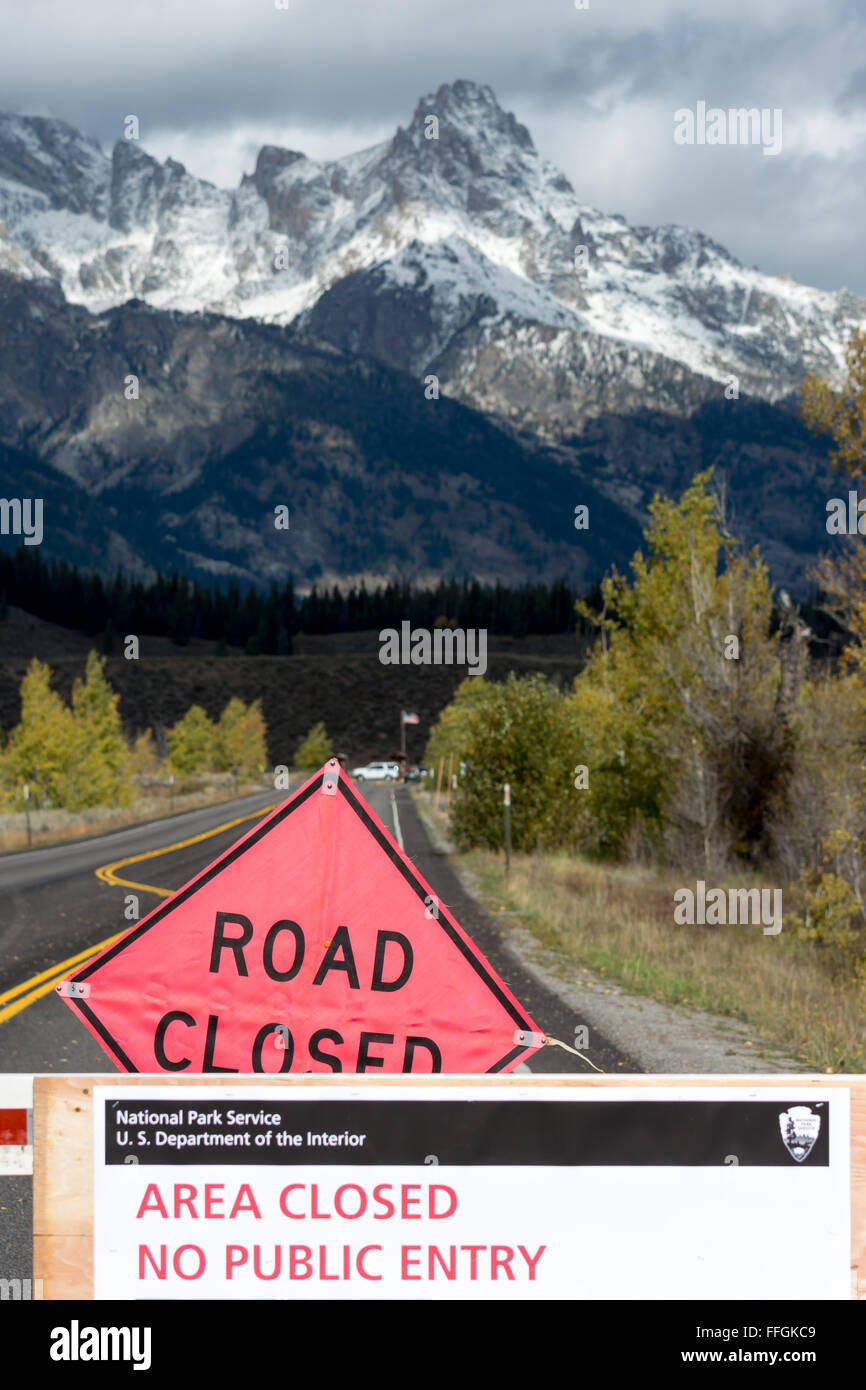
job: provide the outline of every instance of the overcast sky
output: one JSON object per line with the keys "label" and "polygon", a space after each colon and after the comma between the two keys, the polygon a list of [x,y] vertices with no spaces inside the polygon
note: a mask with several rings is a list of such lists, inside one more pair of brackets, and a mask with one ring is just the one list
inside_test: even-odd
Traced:
{"label": "overcast sky", "polygon": [[[385,138],[408,122],[420,96],[459,76],[490,84],[502,105],[529,127],[538,149],[566,172],[581,200],[639,223],[675,222],[701,228],[745,262],[825,288],[847,287],[866,296],[866,3],[861,0],[593,0],[579,11],[572,0],[290,0],[287,12],[270,0],[0,0],[0,108],[65,117],[111,148],[128,113],[140,116],[142,145],[161,157],[173,155],[198,175],[232,186],[252,166],[261,143],[283,144],[318,158],[344,154]],[[760,147],[682,147],[673,142],[673,112],[703,99],[709,106],[782,108],[783,148],[777,157],[764,156]]]}

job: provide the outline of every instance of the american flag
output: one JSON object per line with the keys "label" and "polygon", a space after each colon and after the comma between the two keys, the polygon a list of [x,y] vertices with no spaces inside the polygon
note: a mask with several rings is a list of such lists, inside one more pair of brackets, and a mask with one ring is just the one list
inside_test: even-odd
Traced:
{"label": "american flag", "polygon": [[402,724],[415,725],[419,724],[419,717],[417,713],[408,712],[404,710],[402,713]]}

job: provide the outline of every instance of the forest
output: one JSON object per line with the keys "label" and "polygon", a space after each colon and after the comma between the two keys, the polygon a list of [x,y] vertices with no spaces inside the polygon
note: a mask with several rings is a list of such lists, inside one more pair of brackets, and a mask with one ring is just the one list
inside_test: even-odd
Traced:
{"label": "forest", "polygon": [[[215,641],[222,647],[242,648],[250,655],[291,655],[293,635],[368,631],[397,626],[405,619],[428,629],[443,622],[514,636],[560,633],[574,629],[574,606],[578,593],[564,581],[528,583],[515,587],[483,585],[470,577],[443,579],[428,588],[393,579],[381,585],[333,586],[298,594],[291,579],[262,588],[252,585],[243,590],[236,581],[206,583],[174,573],[140,580],[119,572],[107,578],[95,570],[83,570],[63,560],[45,561],[35,548],[20,546],[13,553],[0,551],[0,617],[12,604],[42,619],[99,639],[103,653],[110,654],[125,634],[167,637],[182,647],[195,638]],[[597,593],[584,596],[591,606]]]}

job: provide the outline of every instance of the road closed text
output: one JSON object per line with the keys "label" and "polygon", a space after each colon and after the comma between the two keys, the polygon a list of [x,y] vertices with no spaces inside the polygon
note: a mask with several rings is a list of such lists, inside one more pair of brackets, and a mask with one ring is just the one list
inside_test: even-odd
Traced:
{"label": "road closed text", "polygon": [[[187,1285],[215,1273],[228,1284],[284,1280],[295,1283],[350,1282],[535,1281],[546,1245],[527,1246],[516,1242],[489,1243],[442,1239],[415,1242],[399,1241],[346,1241],[336,1234],[348,1221],[445,1223],[457,1215],[460,1204],[456,1188],[449,1183],[326,1183],[297,1181],[284,1184],[273,1202],[249,1184],[147,1182],[135,1215],[143,1237],[138,1244],[138,1280],[143,1288],[176,1279]],[[279,1222],[302,1223],[306,1240],[233,1239],[216,1245],[211,1239],[190,1240],[190,1222],[250,1220],[263,1222],[262,1235],[271,1233]],[[182,1219],[186,1239],[181,1242],[163,1242],[164,1223]],[[338,1223],[322,1230],[317,1241],[308,1222]]]}
{"label": "road closed text", "polygon": [[[345,1002],[331,1025],[302,1029],[278,1018],[256,1020],[245,1039],[239,1038],[233,1020],[212,1012],[174,1008],[159,1017],[154,1031],[153,1052],[158,1068],[171,1072],[233,1073],[244,1070],[262,1074],[280,1074],[295,1070],[308,1070],[309,1063],[331,1072],[442,1072],[442,1052],[436,1040],[426,1035],[354,1027],[343,1022],[343,1015],[358,1017],[358,1006],[351,1003],[361,993],[391,996],[404,988],[412,977],[414,962],[413,946],[402,932],[380,929],[366,951],[353,941],[348,925],[338,925],[325,943],[310,944],[300,923],[281,918],[260,935],[245,913],[216,912],[207,973],[228,981],[249,978],[251,968],[272,982],[289,987],[306,963],[309,989],[317,993],[337,985]],[[292,995],[286,989],[286,1019],[292,1014]],[[232,1029],[230,1041],[222,1043],[223,1032]],[[227,1065],[229,1056],[245,1065]]]}

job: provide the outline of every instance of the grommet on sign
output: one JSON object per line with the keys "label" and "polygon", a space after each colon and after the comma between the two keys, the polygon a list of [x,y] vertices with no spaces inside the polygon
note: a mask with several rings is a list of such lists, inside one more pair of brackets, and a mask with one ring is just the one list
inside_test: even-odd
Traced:
{"label": "grommet on sign", "polygon": [[87,998],[90,994],[90,985],[87,983],[79,983],[72,981],[63,981],[56,986],[57,993],[62,997],[73,998]]}
{"label": "grommet on sign", "polygon": [[321,792],[327,795],[336,795],[339,777],[339,765],[335,759],[331,759],[324,771]]}
{"label": "grommet on sign", "polygon": [[599,1067],[581,1052],[558,1040],[543,1034],[535,1032],[516,1030],[513,1036],[514,1045],[532,1047],[552,1046],[559,1047],[584,1061],[596,1072],[602,1073],[603,1069]]}

